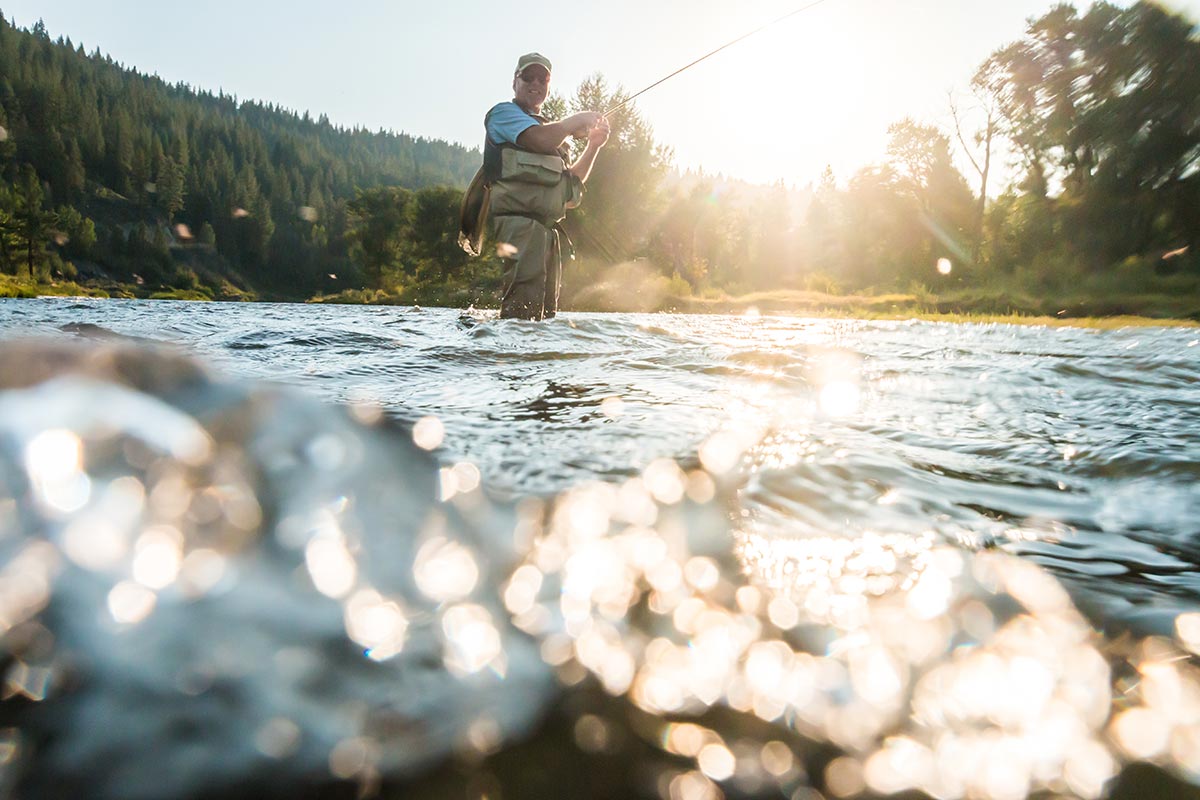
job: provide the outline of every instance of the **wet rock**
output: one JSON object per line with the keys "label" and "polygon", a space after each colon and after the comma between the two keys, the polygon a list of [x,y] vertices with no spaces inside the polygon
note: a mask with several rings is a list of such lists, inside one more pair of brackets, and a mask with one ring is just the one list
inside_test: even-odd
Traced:
{"label": "wet rock", "polygon": [[260,784],[279,792],[342,781],[364,784],[413,774],[459,749],[489,750],[532,727],[557,688],[532,639],[513,628],[491,589],[512,559],[510,522],[476,492],[442,504],[435,461],[371,409],[335,409],[275,387],[221,381],[174,352],[123,345],[7,344],[0,357],[0,648],[5,668],[4,723],[21,731],[3,768],[25,797],[78,796],[114,798],[214,796]]}

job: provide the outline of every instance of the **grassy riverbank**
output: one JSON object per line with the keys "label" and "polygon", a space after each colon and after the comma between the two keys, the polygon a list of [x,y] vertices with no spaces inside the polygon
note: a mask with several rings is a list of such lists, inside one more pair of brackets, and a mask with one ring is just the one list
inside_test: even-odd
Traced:
{"label": "grassy riverbank", "polygon": [[1020,276],[1000,276],[977,288],[961,288],[947,282],[947,288],[935,290],[917,283],[902,291],[850,292],[786,289],[737,295],[709,290],[697,295],[683,279],[665,277],[636,262],[609,267],[587,264],[565,274],[563,294],[563,307],[576,310],[739,314],[749,312],[874,319],[924,318],[968,322],[1005,321],[1022,323],[1121,326],[1135,323],[1154,325],[1195,325],[1200,323],[1200,276],[1185,274],[1158,276],[1150,269],[1114,276],[1060,276],[1053,282],[1025,280]]}
{"label": "grassy riverbank", "polygon": [[[682,282],[624,272],[587,285],[565,286],[563,306],[566,310],[607,312],[729,314],[779,314],[848,319],[918,319],[967,323],[993,323],[1114,328],[1133,326],[1200,327],[1200,298],[1193,290],[1176,294],[1146,293],[1107,298],[1078,293],[1069,297],[1034,297],[1021,293],[962,291],[934,294],[927,291],[868,294],[839,294],[798,290],[781,290],[732,296],[725,294],[697,296],[680,292]],[[387,290],[349,290],[333,295],[312,297],[309,302],[333,304],[447,307],[495,307],[497,293],[458,286],[419,286]],[[116,284],[98,286],[66,281],[39,283],[0,274],[0,297],[76,296],[205,301],[215,299],[207,293],[192,290],[148,291],[139,286]]]}
{"label": "grassy riverbank", "polygon": [[1113,328],[1134,325],[1160,325],[1200,327],[1200,310],[1194,304],[1161,297],[1139,298],[1145,302],[1113,302],[1103,298],[1074,298],[1069,302],[1021,302],[1020,298],[899,294],[867,295],[839,295],[781,290],[776,292],[756,293],[734,298],[707,299],[690,297],[668,299],[669,310],[687,313],[744,313],[799,314],[826,317],[869,319],[903,319],[916,318],[953,322],[993,322],[1041,325],[1064,325]]}
{"label": "grassy riverbank", "polygon": [[241,291],[226,282],[223,286],[224,294],[220,294],[205,286],[193,289],[181,288],[147,287],[139,285],[108,281],[102,282],[61,280],[46,282],[35,281],[0,273],[0,298],[32,298],[46,296],[82,297],[126,299],[149,299],[207,301],[219,300],[228,301],[244,301],[256,299],[251,293]]}

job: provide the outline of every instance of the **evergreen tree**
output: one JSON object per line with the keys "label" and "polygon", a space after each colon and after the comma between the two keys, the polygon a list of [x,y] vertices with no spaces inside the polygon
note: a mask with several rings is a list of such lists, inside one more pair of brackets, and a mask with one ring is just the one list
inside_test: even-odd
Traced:
{"label": "evergreen tree", "polygon": [[398,187],[384,187],[360,191],[348,207],[350,228],[349,237],[361,254],[364,276],[369,287],[379,289],[384,288],[385,275],[389,272],[403,272],[405,268],[402,259],[406,246],[410,222],[410,207],[414,193]]}
{"label": "evergreen tree", "polygon": [[46,247],[50,239],[51,227],[55,218],[53,214],[46,211],[43,206],[45,196],[42,183],[32,166],[23,165],[15,197],[14,219],[18,251],[29,278],[36,279],[42,272],[47,260]]}
{"label": "evergreen tree", "polygon": [[157,206],[166,216],[169,221],[184,207],[184,195],[185,177],[183,169],[172,157],[164,155],[159,163],[156,180],[156,190]]}

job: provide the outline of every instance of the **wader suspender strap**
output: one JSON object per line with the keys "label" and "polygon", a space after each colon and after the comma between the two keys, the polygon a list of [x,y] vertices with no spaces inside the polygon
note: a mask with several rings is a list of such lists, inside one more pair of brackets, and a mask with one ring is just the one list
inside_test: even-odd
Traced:
{"label": "wader suspender strap", "polygon": [[[507,144],[500,145],[492,142],[489,136],[485,135],[484,154],[484,173],[486,182],[489,186],[499,178],[500,169],[501,149],[506,148],[522,149],[512,144]],[[509,216],[527,218],[557,232],[566,241],[568,254],[572,262],[576,258],[574,245],[564,226],[560,222],[549,225],[542,219],[529,214],[511,213],[495,213],[495,217]],[[566,165],[569,154],[565,144],[557,150]],[[543,116],[530,114],[539,124],[546,124],[547,120]]]}

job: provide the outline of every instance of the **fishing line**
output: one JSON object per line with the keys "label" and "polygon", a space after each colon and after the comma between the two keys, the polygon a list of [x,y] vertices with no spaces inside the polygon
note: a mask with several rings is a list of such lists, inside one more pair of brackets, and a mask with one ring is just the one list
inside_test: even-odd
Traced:
{"label": "fishing line", "polygon": [[813,8],[827,1],[825,0],[815,0],[815,1],[768,22],[761,26],[717,48],[662,78],[623,100],[604,112],[605,117],[623,107],[637,97],[675,76],[729,47],[747,38],[791,17]]}

